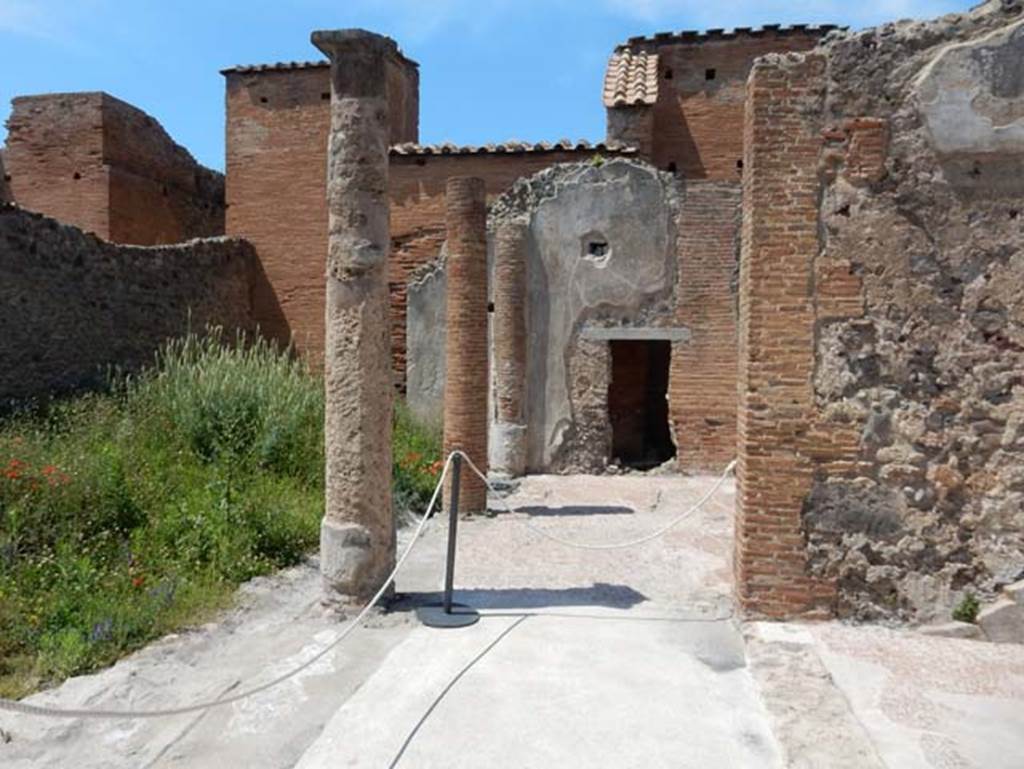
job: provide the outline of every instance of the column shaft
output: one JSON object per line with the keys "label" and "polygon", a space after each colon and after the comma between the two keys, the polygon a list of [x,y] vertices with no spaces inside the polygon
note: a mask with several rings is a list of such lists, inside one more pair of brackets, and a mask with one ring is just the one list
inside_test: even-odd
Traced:
{"label": "column shaft", "polygon": [[311,41],[331,59],[331,121],[328,150],[327,194],[329,214],[329,235],[326,274],[326,331],[324,361],[325,390],[326,506],[321,531],[321,571],[329,587],[349,596],[362,599],[377,589],[393,567],[395,556],[395,527],[391,504],[391,443],[392,391],[389,345],[387,267],[389,244],[389,203],[387,193],[389,120],[386,86],[386,59],[398,51],[392,40],[360,30],[314,31]]}
{"label": "column shaft", "polygon": [[[456,448],[462,449],[482,471],[487,472],[488,376],[486,207],[484,181],[478,178],[459,177],[448,179],[446,189],[447,261],[447,308],[446,381],[444,405],[444,441],[446,453]],[[472,472],[462,474],[460,509],[470,513],[486,510],[486,487]]]}
{"label": "column shaft", "polygon": [[525,471],[526,460],[525,393],[526,361],[526,300],[527,278],[526,244],[527,226],[519,223],[504,223],[495,231],[493,342],[493,390],[495,418],[491,441],[491,464],[495,471],[514,476],[522,475]]}

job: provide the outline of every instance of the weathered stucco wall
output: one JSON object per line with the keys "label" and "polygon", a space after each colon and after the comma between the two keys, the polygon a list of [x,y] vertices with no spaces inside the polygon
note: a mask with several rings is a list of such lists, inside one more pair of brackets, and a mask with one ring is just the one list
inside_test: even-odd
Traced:
{"label": "weathered stucco wall", "polygon": [[558,166],[520,181],[494,204],[490,221],[492,230],[501,221],[519,221],[527,225],[527,361],[526,384],[527,468],[532,471],[603,470],[608,458],[604,448],[610,429],[606,408],[588,402],[587,393],[606,397],[608,368],[597,365],[588,344],[580,344],[579,336],[587,326],[635,327],[672,325],[676,276],[676,227],[680,190],[677,180],[644,164],[617,159],[600,164],[570,164]]}
{"label": "weathered stucco wall", "polygon": [[209,324],[219,324],[232,333],[234,329],[253,330],[250,309],[250,282],[255,256],[244,241],[221,238],[198,240],[171,246],[145,247],[119,246],[10,204],[0,205],[0,330],[0,407],[13,400],[52,395],[101,383],[110,365],[132,370],[151,362],[162,341]]}
{"label": "weathered stucco wall", "polygon": [[[749,108],[741,324],[741,449],[738,559],[741,597],[749,609],[782,615],[805,611],[835,588],[834,608],[841,616],[942,619],[968,590],[984,595],[1024,575],[1024,76],[1024,23],[1019,2],[992,2],[973,12],[929,22],[905,22],[832,38],[813,55],[763,58],[754,68]],[[772,192],[771,182],[785,167],[789,186]],[[770,367],[787,356],[785,370]]]}
{"label": "weathered stucco wall", "polygon": [[423,422],[438,426],[442,424],[444,409],[444,391],[446,378],[445,347],[447,336],[447,278],[443,253],[439,259],[420,268],[409,282],[407,289],[407,305],[406,402],[411,411]]}

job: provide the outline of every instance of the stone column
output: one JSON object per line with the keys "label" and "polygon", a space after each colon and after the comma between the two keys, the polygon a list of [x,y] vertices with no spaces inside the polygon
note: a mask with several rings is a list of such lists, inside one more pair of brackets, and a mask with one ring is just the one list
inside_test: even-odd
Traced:
{"label": "stone column", "polygon": [[524,475],[526,465],[526,431],[524,406],[526,367],[526,300],[527,278],[526,241],[528,228],[524,223],[502,223],[495,232],[495,255],[493,296],[494,304],[492,333],[493,343],[493,389],[495,418],[491,440],[491,466],[495,471],[512,476]]}
{"label": "stone column", "polygon": [[[449,178],[446,185],[447,269],[447,300],[446,381],[444,404],[444,440],[445,454],[456,448],[462,449],[485,474],[488,470],[487,441],[488,419],[488,345],[486,213],[485,186],[482,179],[466,177]],[[472,472],[463,472],[460,496],[460,511],[479,512],[486,510],[486,487]]]}
{"label": "stone column", "polygon": [[331,60],[331,123],[328,144],[327,194],[329,214],[329,235],[326,271],[326,330],[324,354],[326,467],[326,508],[321,530],[321,571],[328,588],[360,600],[377,590],[395,563],[395,528],[391,505],[391,449],[392,385],[390,369],[387,270],[389,248],[388,153],[389,122],[385,72],[387,58],[398,53],[394,41],[362,30],[314,31],[311,41]]}

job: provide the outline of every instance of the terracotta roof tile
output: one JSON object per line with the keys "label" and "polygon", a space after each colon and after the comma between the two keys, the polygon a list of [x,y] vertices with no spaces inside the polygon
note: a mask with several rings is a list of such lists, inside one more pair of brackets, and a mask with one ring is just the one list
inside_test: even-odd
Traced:
{"label": "terracotta roof tile", "polygon": [[390,154],[407,156],[426,155],[438,155],[507,154],[562,151],[599,152],[606,152],[618,154],[631,154],[636,152],[636,148],[617,142],[604,142],[592,143],[586,140],[571,141],[564,139],[554,143],[545,142],[529,143],[515,140],[478,146],[474,145],[459,146],[449,143],[426,145],[407,143],[393,145],[390,149]]}
{"label": "terracotta roof tile", "polygon": [[239,65],[220,70],[221,74],[238,73],[247,73],[288,70],[304,69],[325,68],[329,66],[329,62],[325,61],[298,61],[282,62],[248,65]]}
{"label": "terracotta roof tile", "polygon": [[634,52],[623,48],[615,52],[610,59],[606,71],[603,90],[603,99],[605,107],[654,104],[657,98],[658,80],[658,55],[641,51]]}
{"label": "terracotta roof tile", "polygon": [[[328,68],[330,63],[324,59],[315,61],[293,61],[246,65],[237,65],[220,70],[220,74],[240,74],[309,69]],[[399,50],[398,55],[404,61],[417,67],[418,63],[406,56]]]}

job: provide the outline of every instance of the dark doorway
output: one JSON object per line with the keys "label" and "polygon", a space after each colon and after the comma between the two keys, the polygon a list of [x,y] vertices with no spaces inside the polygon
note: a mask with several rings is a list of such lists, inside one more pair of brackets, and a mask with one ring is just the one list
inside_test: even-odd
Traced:
{"label": "dark doorway", "polygon": [[608,396],[608,406],[612,432],[612,461],[620,466],[641,469],[649,469],[664,463],[676,455],[669,428],[667,393],[671,355],[671,343],[666,340],[614,340],[610,342],[612,373]]}

